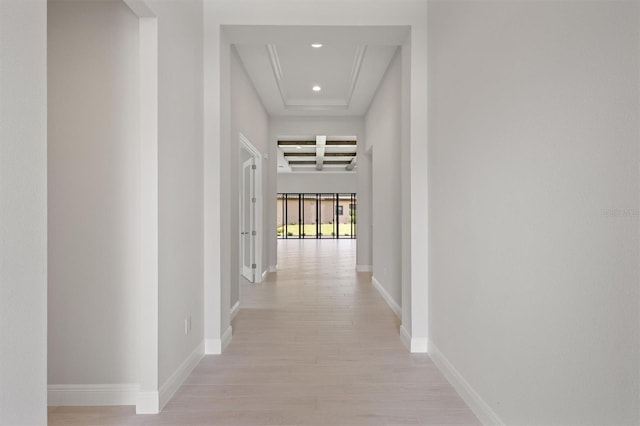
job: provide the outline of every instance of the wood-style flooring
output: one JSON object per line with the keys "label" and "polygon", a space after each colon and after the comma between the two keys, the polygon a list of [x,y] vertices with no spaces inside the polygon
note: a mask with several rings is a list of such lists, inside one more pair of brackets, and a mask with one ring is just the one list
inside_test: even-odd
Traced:
{"label": "wood-style flooring", "polygon": [[279,269],[262,283],[241,285],[241,310],[233,322],[233,339],[224,354],[205,357],[160,415],[134,415],[134,407],[51,407],[49,413],[49,425],[434,425],[478,425],[478,420],[442,375],[427,355],[407,353],[399,338],[399,321],[371,284],[371,273],[355,273],[355,240],[280,240],[278,244]]}

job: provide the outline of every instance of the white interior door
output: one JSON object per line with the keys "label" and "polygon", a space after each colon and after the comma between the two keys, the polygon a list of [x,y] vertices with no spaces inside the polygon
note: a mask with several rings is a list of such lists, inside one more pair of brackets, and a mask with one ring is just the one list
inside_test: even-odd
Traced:
{"label": "white interior door", "polygon": [[255,282],[255,239],[256,235],[255,220],[255,168],[253,159],[249,159],[243,163],[242,170],[242,176],[241,213],[241,242],[242,274],[248,281]]}

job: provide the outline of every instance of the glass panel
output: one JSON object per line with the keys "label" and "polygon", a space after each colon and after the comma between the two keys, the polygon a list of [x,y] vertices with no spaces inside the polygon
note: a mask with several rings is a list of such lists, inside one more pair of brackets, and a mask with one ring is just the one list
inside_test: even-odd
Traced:
{"label": "glass panel", "polygon": [[338,194],[338,200],[336,210],[337,216],[337,220],[339,224],[339,238],[348,238],[352,237],[352,220],[356,217],[351,215],[349,207],[352,202],[351,194]]}
{"label": "glass panel", "polygon": [[276,230],[278,238],[283,238],[286,232],[285,227],[286,221],[284,199],[284,194],[277,194],[277,228]]}
{"label": "glass panel", "polygon": [[300,215],[299,194],[288,194],[286,206],[287,207],[286,228],[286,232],[287,238],[299,238],[301,229],[300,228]]}
{"label": "glass panel", "polygon": [[311,193],[301,194],[291,194],[286,193],[277,195],[277,231],[278,238],[321,238],[325,239],[338,238],[356,238],[356,194],[315,194]]}
{"label": "glass panel", "polygon": [[302,238],[316,238],[317,234],[317,227],[316,194],[303,194],[303,220],[304,226],[302,232]]}
{"label": "glass panel", "polygon": [[356,230],[357,222],[356,218],[357,214],[357,204],[356,193],[352,194],[352,201],[349,207],[349,213],[351,218],[352,228],[352,238],[355,238],[357,234]]}
{"label": "glass panel", "polygon": [[334,222],[335,218],[334,214],[335,194],[320,194],[319,208],[320,218],[320,238],[335,238],[335,227]]}

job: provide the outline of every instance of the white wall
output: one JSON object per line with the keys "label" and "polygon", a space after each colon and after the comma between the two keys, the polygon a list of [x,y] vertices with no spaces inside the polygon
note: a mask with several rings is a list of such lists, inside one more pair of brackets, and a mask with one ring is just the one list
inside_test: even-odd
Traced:
{"label": "white wall", "polygon": [[402,257],[401,236],[401,228],[402,224],[400,160],[401,118],[401,56],[399,52],[393,58],[365,117],[366,147],[372,149],[372,223],[374,231],[372,235],[373,278],[379,283],[398,306],[402,306],[402,281],[401,261]]}
{"label": "white wall", "polygon": [[[174,1],[148,0],[148,4],[158,17],[158,85],[159,123],[158,134],[159,224],[159,386],[165,384],[171,375],[199,346],[203,339],[203,143],[203,39],[202,0]],[[184,320],[190,316],[192,329],[187,336],[184,331]]]}
{"label": "white wall", "polygon": [[84,2],[55,0],[49,2],[49,69],[49,142],[48,146],[49,210],[49,384],[110,384],[133,383],[137,382],[136,337],[137,200],[137,173],[139,161],[138,134],[138,19],[124,3],[119,1]]}
{"label": "white wall", "polygon": [[[140,243],[139,221],[140,205],[138,193],[141,155],[151,155],[140,150],[139,112],[139,19],[122,0],[86,2],[55,0],[50,2],[49,59],[50,63],[49,132],[50,309],[49,384],[131,384],[140,381],[137,353],[137,284]],[[156,386],[161,389],[185,361],[200,348],[203,338],[203,32],[201,1],[147,1],[158,19],[158,155],[157,159],[158,175],[158,336]],[[191,317],[191,330],[185,335],[184,321]]]}
{"label": "white wall", "polygon": [[638,128],[639,12],[637,2],[444,2],[429,2],[429,112],[431,339],[431,352],[448,360],[488,406],[505,424],[639,424],[639,414],[638,189]]}
{"label": "white wall", "polygon": [[[260,153],[264,155],[268,153],[268,140],[269,118],[243,66],[234,50],[232,50],[231,59],[231,144],[229,170],[229,189],[228,218],[231,224],[230,244],[228,252],[223,254],[227,257],[229,264],[229,274],[228,279],[231,284],[230,301],[230,306],[234,305],[239,299],[240,258],[239,253],[240,233],[239,206],[241,163],[240,152],[241,148],[239,134],[243,134]],[[268,267],[267,237],[271,228],[267,227],[267,214],[263,214],[262,265],[264,270],[256,272],[261,275]],[[266,194],[270,185],[268,171],[275,163],[268,159],[262,159],[262,193]],[[262,206],[268,206],[265,198]]]}
{"label": "white wall", "polygon": [[282,193],[357,193],[357,177],[356,172],[294,172],[292,173],[278,173],[277,178],[277,192]]}
{"label": "white wall", "polygon": [[[320,134],[329,135],[355,136],[359,142],[364,142],[364,123],[362,118],[358,117],[272,117],[270,121],[269,136],[269,154],[271,158],[277,158],[277,142],[280,137],[305,135],[312,136]],[[371,226],[369,209],[371,192],[370,165],[363,155],[364,143],[359,143],[358,150],[359,159],[355,179],[355,191],[346,192],[357,192],[358,213],[357,257],[356,261],[357,265],[371,266]],[[269,187],[269,192],[265,194],[266,210],[269,215],[267,229],[276,229],[277,219],[277,193],[282,192],[278,186],[282,181],[277,172],[277,168],[273,167],[270,171],[272,180],[275,184]],[[277,266],[277,236],[275,232],[270,236],[269,247],[269,264],[272,269]],[[323,175],[321,179],[331,179],[329,174]]]}
{"label": "white wall", "polygon": [[47,230],[46,207],[47,198],[46,73],[46,1],[1,0],[0,5],[0,327],[0,425],[44,425],[47,421],[46,367],[47,275]]}

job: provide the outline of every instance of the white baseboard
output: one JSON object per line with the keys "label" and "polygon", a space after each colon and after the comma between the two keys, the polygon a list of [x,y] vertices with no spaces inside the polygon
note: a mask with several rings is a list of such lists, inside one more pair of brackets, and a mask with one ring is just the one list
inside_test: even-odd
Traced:
{"label": "white baseboard", "polygon": [[159,395],[159,391],[139,391],[136,400],[136,414],[157,414],[160,412]]}
{"label": "white baseboard", "polygon": [[261,277],[261,282],[264,281],[269,273],[269,270],[268,269],[264,271]]}
{"label": "white baseboard", "polygon": [[230,311],[230,320],[232,321],[238,313],[240,309],[240,301],[237,301],[233,306]]}
{"label": "white baseboard", "polygon": [[231,341],[232,339],[232,328],[233,327],[229,326],[226,331],[223,335],[221,339],[221,353],[224,351]]}
{"label": "white baseboard", "polygon": [[491,408],[472,387],[459,372],[439,350],[432,342],[429,342],[429,355],[439,369],[445,377],[484,425],[496,425],[500,426],[505,424]]}
{"label": "white baseboard", "polygon": [[205,354],[212,355],[221,354],[231,341],[232,337],[232,328],[230,325],[228,328],[220,339],[205,339]]}
{"label": "white baseboard", "polygon": [[80,385],[72,384],[57,385],[53,384],[48,386],[48,405],[53,406],[95,406],[122,405],[136,405],[136,400],[139,389],[139,384],[92,384],[88,385],[84,384]]}
{"label": "white baseboard", "polygon": [[356,272],[372,272],[372,265],[356,265]]}
{"label": "white baseboard", "polygon": [[269,272],[277,272],[277,265],[270,265],[269,268]]}
{"label": "white baseboard", "polygon": [[402,314],[401,307],[397,304],[386,290],[376,278],[372,276],[372,284],[377,290],[398,318],[401,318]]}
{"label": "white baseboard", "polygon": [[205,339],[205,355],[217,354],[221,354],[221,340],[219,339]]}
{"label": "white baseboard", "polygon": [[413,337],[408,331],[404,325],[401,325],[400,330],[401,341],[408,350],[412,353],[428,353],[428,338],[423,338]]}
{"label": "white baseboard", "polygon": [[159,408],[161,411],[174,395],[179,388],[185,381],[204,356],[204,340],[195,349],[183,362],[160,388],[159,397]]}
{"label": "white baseboard", "polygon": [[401,325],[400,330],[400,334],[401,340],[406,349],[410,351],[411,353],[411,336],[409,332],[407,330],[404,325]]}

